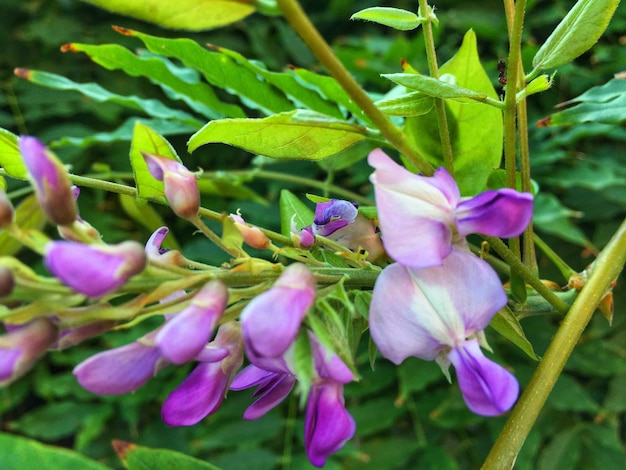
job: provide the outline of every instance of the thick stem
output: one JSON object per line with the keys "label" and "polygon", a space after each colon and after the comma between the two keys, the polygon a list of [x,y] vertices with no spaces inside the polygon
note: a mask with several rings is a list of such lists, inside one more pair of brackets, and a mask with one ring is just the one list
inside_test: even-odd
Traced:
{"label": "thick stem", "polygon": [[332,50],[309,19],[296,0],[276,0],[284,16],[293,28],[300,36],[317,58],[351,97],[361,108],[388,141],[392,145],[418,168],[420,172],[426,175],[432,175],[434,171],[433,167],[409,142],[403,132],[392,123],[387,116],[380,111],[369,96],[361,87],[338,59]]}
{"label": "thick stem", "polygon": [[596,308],[611,284],[620,273],[626,261],[626,219],[596,260],[592,274],[563,321],[529,383],[510,416],[483,465],[482,470],[496,470],[512,468],[519,451],[536,420],[569,357]]}

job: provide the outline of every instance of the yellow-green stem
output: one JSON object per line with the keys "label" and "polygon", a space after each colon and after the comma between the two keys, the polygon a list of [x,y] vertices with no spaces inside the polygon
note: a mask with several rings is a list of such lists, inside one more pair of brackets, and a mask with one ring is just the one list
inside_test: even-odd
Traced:
{"label": "yellow-green stem", "polygon": [[564,319],[530,381],[493,446],[483,465],[482,470],[499,470],[512,468],[519,451],[528,435],[575,346],[599,303],[606,293],[610,285],[620,273],[626,261],[626,219],[596,260],[592,274]]}

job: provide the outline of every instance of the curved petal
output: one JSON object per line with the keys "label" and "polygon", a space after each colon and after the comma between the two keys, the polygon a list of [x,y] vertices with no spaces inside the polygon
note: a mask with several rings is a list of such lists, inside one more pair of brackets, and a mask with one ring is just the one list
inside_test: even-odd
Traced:
{"label": "curved petal", "polygon": [[248,420],[254,420],[260,418],[275,407],[284,400],[291,391],[296,381],[295,377],[291,375],[275,373],[263,382],[259,384],[259,388],[255,391],[254,396],[261,395],[256,401],[245,410],[243,417]]}
{"label": "curved petal", "polygon": [[176,389],[172,391],[162,406],[162,417],[165,423],[170,426],[188,426],[196,424],[207,416],[217,411],[224,398],[228,384],[228,377],[223,371],[221,362],[214,363],[200,363]]}
{"label": "curved petal", "polygon": [[513,375],[501,366],[488,359],[484,356],[476,339],[472,339],[459,347],[452,349],[448,355],[450,362],[454,365],[462,394],[469,409],[474,413],[485,416],[496,416],[509,410],[517,399],[519,391],[519,384]]}
{"label": "curved petal", "polygon": [[322,345],[313,333],[309,330],[309,336],[316,370],[319,377],[331,379],[341,383],[346,383],[351,382],[354,378],[353,372],[350,369],[339,357],[336,353],[328,350]]}
{"label": "curved petal", "polygon": [[354,203],[344,200],[333,199],[323,203],[317,203],[315,213],[313,228],[313,232],[318,235],[327,236],[335,232],[335,231],[352,223],[358,214],[358,210]]}
{"label": "curved petal", "polygon": [[342,448],[346,441],[354,436],[355,428],[355,422],[344,406],[343,385],[333,381],[328,381],[312,387],[308,398],[305,419],[305,447],[308,458],[313,465],[320,467],[324,465],[328,456]]}
{"label": "curved petal", "polygon": [[509,189],[502,189],[495,191],[486,191],[473,198],[464,201],[459,204],[455,213],[458,231],[462,237],[472,233],[478,233],[493,236],[508,238],[520,235],[531,221],[533,209],[533,196],[529,193],[522,193]]}

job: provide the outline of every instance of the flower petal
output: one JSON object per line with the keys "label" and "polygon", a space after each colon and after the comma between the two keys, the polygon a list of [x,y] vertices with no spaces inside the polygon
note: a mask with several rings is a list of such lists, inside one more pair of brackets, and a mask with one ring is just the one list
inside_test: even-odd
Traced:
{"label": "flower petal", "polygon": [[462,394],[469,409],[474,413],[485,416],[496,416],[509,410],[517,399],[519,391],[519,385],[514,376],[501,366],[488,359],[484,356],[476,339],[471,339],[461,346],[451,350],[448,355],[450,362],[454,365]]}
{"label": "flower petal", "polygon": [[358,214],[358,210],[354,203],[344,200],[333,199],[326,202],[316,204],[315,217],[314,216],[313,230],[314,234],[320,235],[325,237],[331,234],[337,230],[352,223]]}
{"label": "flower petal", "polygon": [[344,407],[343,385],[333,381],[327,381],[319,385],[312,387],[308,398],[305,419],[305,447],[308,458],[313,465],[320,467],[324,465],[328,456],[342,448],[345,442],[353,436],[355,431],[355,424],[354,420]]}
{"label": "flower petal", "polygon": [[458,231],[462,237],[472,233],[478,233],[493,236],[508,238],[520,235],[531,221],[533,209],[533,196],[529,193],[522,193],[509,189],[502,189],[495,191],[486,191],[473,198],[464,201],[459,204],[455,213]]}

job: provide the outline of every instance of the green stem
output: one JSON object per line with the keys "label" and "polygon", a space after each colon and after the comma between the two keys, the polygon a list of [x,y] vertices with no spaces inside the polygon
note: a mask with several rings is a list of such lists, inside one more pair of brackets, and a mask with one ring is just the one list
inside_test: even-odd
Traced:
{"label": "green stem", "polygon": [[568,281],[571,275],[576,274],[576,271],[569,266],[556,252],[539,237],[535,234],[534,239],[535,243],[539,248],[554,264],[559,270],[566,281]]}
{"label": "green stem", "polygon": [[525,265],[520,260],[506,245],[503,241],[498,238],[485,236],[484,239],[488,241],[490,245],[506,263],[510,266],[511,270],[518,274],[540,295],[558,311],[563,314],[567,313],[570,307],[567,303],[554,294],[554,292],[541,282],[539,278]]}
{"label": "green stem", "polygon": [[300,36],[317,58],[357,104],[392,145],[418,168],[420,172],[426,175],[432,175],[434,171],[433,167],[409,142],[403,132],[392,123],[387,116],[378,109],[372,100],[338,59],[332,50],[309,19],[299,4],[296,0],[276,0],[284,16],[293,28]]}
{"label": "green stem", "polygon": [[[454,168],[452,148],[446,113],[445,101],[439,97],[434,100],[444,164],[447,171],[454,177]],[[426,0],[419,0],[419,8],[421,15],[427,19],[422,25],[424,35],[425,47],[430,76],[439,79],[439,73],[432,27],[432,10],[429,6]]]}
{"label": "green stem", "polygon": [[621,271],[626,261],[626,220],[625,220],[596,260],[592,273],[563,321],[524,392],[510,415],[508,420],[486,459],[483,465],[482,470],[496,470],[512,468],[519,451],[536,420],[543,406],[581,335],[591,318],[597,306]]}

